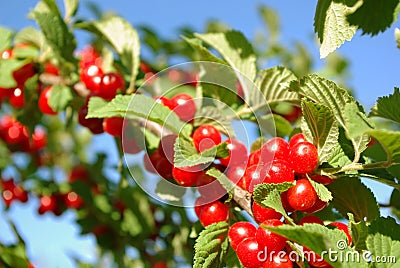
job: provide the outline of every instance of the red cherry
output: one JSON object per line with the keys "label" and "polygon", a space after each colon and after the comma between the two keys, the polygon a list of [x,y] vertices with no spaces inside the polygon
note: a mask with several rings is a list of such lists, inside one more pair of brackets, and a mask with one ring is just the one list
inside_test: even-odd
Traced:
{"label": "red cherry", "polygon": [[351,236],[347,225],[343,223],[339,222],[332,222],[327,225],[328,226],[330,226],[335,227],[340,230],[344,232],[346,235],[348,240],[348,244],[349,246],[352,242],[352,238]]}
{"label": "red cherry", "polygon": [[259,245],[260,250],[263,250],[264,252],[279,251],[283,249],[285,247],[287,239],[273,232],[263,228],[264,227],[275,227],[283,225],[284,224],[280,221],[276,219],[271,219],[263,222],[258,228],[256,234],[256,239]]}
{"label": "red cherry", "polygon": [[89,90],[97,94],[100,92],[103,75],[104,75],[102,70],[99,66],[94,64],[91,64],[81,70],[80,75],[80,79],[85,85]]}
{"label": "red cherry", "polygon": [[52,94],[53,87],[49,86],[42,91],[40,95],[38,104],[40,111],[44,114],[54,115],[58,113],[52,109],[49,103],[50,99],[50,95]]}
{"label": "red cherry", "polygon": [[210,203],[210,200],[207,198],[203,196],[199,196],[195,201],[194,206],[195,215],[196,214],[199,219],[202,211],[202,210],[205,206],[205,205]]}
{"label": "red cherry", "polygon": [[100,66],[102,65],[102,60],[101,56],[93,46],[89,45],[82,49],[79,53],[80,56],[81,54],[80,67],[82,69],[88,67],[91,65],[95,65]]}
{"label": "red cherry", "polygon": [[34,65],[32,63],[28,63],[26,64],[17,70],[16,69],[13,73],[13,76],[18,85],[24,85],[27,80],[31,77],[35,75]]}
{"label": "red cherry", "polygon": [[253,237],[254,238],[256,234],[257,229],[254,225],[249,222],[236,222],[229,228],[228,235],[229,241],[232,248],[232,249],[236,251],[239,244],[245,239]]}
{"label": "red cherry", "polygon": [[3,59],[8,59],[13,57],[13,53],[12,49],[8,49],[3,51],[0,53],[0,58]]}
{"label": "red cherry", "polygon": [[113,117],[109,118],[104,118],[103,123],[103,130],[107,133],[115,137],[121,137],[122,133],[123,126],[124,122],[124,118],[120,117]]}
{"label": "red cherry", "polygon": [[57,202],[55,197],[53,196],[44,196],[40,197],[40,205],[38,209],[38,213],[41,215],[49,211],[55,211],[57,207]]}
{"label": "red cherry", "polygon": [[293,262],[292,262],[287,254],[283,252],[276,252],[278,253],[271,254],[269,255],[267,260],[264,262],[262,267],[265,268],[293,268]]}
{"label": "red cherry", "polygon": [[23,145],[28,144],[29,146],[29,132],[26,126],[23,125],[19,122],[13,119],[11,120],[12,124],[10,125],[8,129],[6,128],[5,136],[4,138],[7,143],[12,144],[19,144]]}
{"label": "red cherry", "polygon": [[161,156],[166,157],[164,158],[168,159],[172,164],[174,160],[174,146],[178,135],[172,134],[169,135],[163,136],[160,141],[160,144],[158,149]]}
{"label": "red cherry", "polygon": [[197,166],[193,167],[185,167],[181,168],[173,167],[172,172],[173,177],[178,184],[185,187],[191,187],[195,185],[199,176],[201,175],[201,172],[199,172],[199,168],[200,167]]}
{"label": "red cherry", "polygon": [[156,150],[150,155],[146,153],[144,154],[143,159],[144,166],[147,171],[153,173],[153,174],[157,174],[157,172],[155,168],[155,166],[162,157],[160,155],[158,150]]}
{"label": "red cherry", "polygon": [[22,87],[18,87],[13,90],[13,91],[9,96],[9,103],[15,108],[23,108],[25,105],[25,101],[23,88]]}
{"label": "red cherry", "polygon": [[309,209],[314,205],[318,198],[317,194],[314,188],[308,179],[301,179],[297,180],[295,185],[289,189],[288,188],[287,195],[288,201],[291,207],[296,210],[304,211]]}
{"label": "red cherry", "polygon": [[220,133],[214,126],[210,125],[203,125],[196,129],[193,134],[193,141],[196,148],[199,152],[202,152],[215,146],[221,143],[221,135]]}
{"label": "red cherry", "polygon": [[255,221],[260,224],[261,223],[271,219],[277,219],[279,220],[282,216],[280,213],[271,208],[265,207],[263,207],[259,205],[255,202],[253,202],[252,206],[252,210]]}
{"label": "red cherry", "polygon": [[81,208],[83,205],[83,200],[76,192],[70,191],[72,192],[68,192],[65,196],[65,200],[64,200],[66,207],[70,208],[77,209]]}
{"label": "red cherry", "polygon": [[97,95],[107,100],[111,100],[115,97],[118,90],[123,90],[125,87],[125,82],[123,78],[120,74],[116,73],[108,73],[103,76],[101,81],[100,90]]}
{"label": "red cherry", "polygon": [[59,75],[59,71],[58,67],[54,65],[50,62],[46,62],[44,68],[44,72],[50,74],[56,75],[57,76]]}
{"label": "red cherry", "polygon": [[108,233],[110,231],[110,227],[107,227],[109,226],[102,224],[101,224],[97,225],[97,226],[93,228],[92,233],[97,237],[99,237],[103,235],[104,234]]}
{"label": "red cherry", "polygon": [[304,217],[303,217],[298,224],[301,225],[305,224],[306,223],[316,223],[322,225],[324,225],[323,221],[318,217],[314,215],[308,215]]}
{"label": "red cherry", "polygon": [[160,97],[155,97],[154,99],[156,102],[161,104],[167,107],[172,110],[174,107],[171,100],[168,98],[164,96],[158,96]]}
{"label": "red cherry", "polygon": [[302,115],[302,111],[300,107],[296,106],[292,106],[290,112],[286,114],[282,114],[283,117],[290,122],[293,123]]}
{"label": "red cherry", "polygon": [[286,212],[293,212],[295,209],[291,207],[291,205],[289,204],[287,195],[288,191],[286,191],[281,194],[281,201],[284,208]]}
{"label": "red cherry", "polygon": [[239,183],[245,173],[246,169],[246,167],[242,165],[239,165],[235,166],[229,166],[227,170],[226,171],[226,176],[235,184],[240,186]]}
{"label": "red cherry", "polygon": [[206,174],[206,171],[202,170],[204,171],[200,171],[197,179],[196,184],[198,190],[201,196],[203,196],[209,199],[210,200],[216,200],[223,196],[227,193],[225,189],[219,182],[216,178],[213,177]]}
{"label": "red cherry", "polygon": [[300,142],[293,146],[290,150],[290,154],[289,159],[290,159],[290,163],[295,172],[300,174],[311,173],[318,165],[318,153],[316,147],[312,144],[308,142]]}
{"label": "red cherry", "polygon": [[88,128],[93,134],[99,134],[104,132],[103,127],[103,119],[99,118],[92,118],[86,119],[86,117],[88,113],[88,109],[87,105],[84,105],[78,112],[78,120],[81,125]]}
{"label": "red cherry", "polygon": [[68,181],[69,183],[73,183],[76,181],[81,181],[86,182],[90,181],[90,175],[86,168],[84,166],[78,165],[73,168],[69,176]]}
{"label": "red cherry", "polygon": [[311,179],[315,181],[324,185],[327,185],[333,182],[335,180],[327,176],[323,175],[314,175],[316,176],[311,176]]}
{"label": "red cherry", "polygon": [[144,73],[152,72],[152,69],[146,62],[142,61],[140,63],[139,69],[140,67],[140,70]]}
{"label": "red cherry", "polygon": [[303,248],[304,255],[306,258],[310,266],[311,265],[312,267],[321,268],[333,268],[333,266],[331,265],[326,261],[318,254],[317,254],[306,247]]}
{"label": "red cherry", "polygon": [[34,151],[38,151],[46,147],[47,145],[47,133],[41,128],[36,127],[32,136],[32,148]]}
{"label": "red cherry", "polygon": [[167,263],[163,261],[157,261],[159,262],[155,262],[152,266],[152,268],[168,268]]}
{"label": "red cherry", "polygon": [[133,135],[132,137],[124,136],[122,140],[121,139],[122,146],[124,153],[131,154],[137,154],[142,151],[142,148],[138,145],[135,137]]}
{"label": "red cherry", "polygon": [[229,210],[227,206],[223,203],[219,201],[214,201],[214,202],[207,204],[205,204],[201,210],[200,216],[199,219],[202,225],[205,227],[214,223],[222,222],[224,221],[228,221],[229,214]]}
{"label": "red cherry", "polygon": [[243,180],[243,184],[250,193],[253,193],[254,189],[254,186],[260,184],[265,181],[265,180],[267,176],[267,167],[264,165],[258,164],[260,165],[254,165],[250,167],[247,168],[245,173],[242,179]]}
{"label": "red cherry", "polygon": [[24,203],[28,201],[28,194],[22,186],[18,185],[16,185],[13,189],[13,193],[15,198],[19,200],[20,202]]}
{"label": "red cherry", "polygon": [[194,118],[196,111],[196,107],[195,103],[193,99],[190,95],[182,93],[183,94],[178,94],[171,99],[171,102],[174,109],[173,110],[178,116],[182,121],[186,121],[186,122],[190,121]]}
{"label": "red cherry", "polygon": [[268,162],[273,159],[279,159],[287,161],[287,160],[289,156],[289,146],[287,142],[283,139],[279,137],[274,137],[266,142],[262,147],[261,150],[261,161],[266,162]]}
{"label": "red cherry", "polygon": [[7,208],[8,207],[11,205],[11,204],[16,198],[12,190],[6,189],[2,191],[2,198]]}
{"label": "red cherry", "polygon": [[173,173],[172,175],[173,169],[173,164],[167,159],[163,157],[161,157],[154,166],[158,174],[163,178],[169,180],[173,178]]}
{"label": "red cherry", "polygon": [[305,137],[302,133],[298,133],[294,135],[290,138],[289,143],[289,148],[291,148],[298,143],[303,142],[307,142],[306,138]]}
{"label": "red cherry", "polygon": [[294,182],[294,178],[295,178],[293,169],[292,169],[286,161],[282,160],[273,160],[273,161],[268,172],[268,175],[264,181],[266,183],[277,183],[290,182]]}
{"label": "red cherry", "polygon": [[259,245],[255,237],[251,237],[244,240],[237,246],[237,250],[236,251],[238,258],[243,266],[246,268],[258,268],[262,267],[262,263],[260,259],[260,255],[262,256],[259,249]]}
{"label": "red cherry", "polygon": [[309,213],[314,213],[320,211],[326,207],[327,207],[328,203],[323,201],[318,198],[317,199],[314,205],[310,208],[304,211],[304,212]]}
{"label": "red cherry", "polygon": [[225,166],[231,165],[234,166],[245,164],[247,162],[248,158],[247,154],[248,154],[246,146],[240,141],[235,139],[230,139],[226,140],[229,152],[229,156],[226,158],[219,159],[221,164]]}
{"label": "red cherry", "polygon": [[250,166],[259,164],[260,160],[261,152],[260,148],[259,150],[253,152],[249,154],[247,165],[247,166],[251,167]]}

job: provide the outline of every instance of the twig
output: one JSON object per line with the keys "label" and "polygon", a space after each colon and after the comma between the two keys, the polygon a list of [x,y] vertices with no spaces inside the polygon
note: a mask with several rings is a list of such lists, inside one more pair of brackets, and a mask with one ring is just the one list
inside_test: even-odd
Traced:
{"label": "twig", "polygon": [[77,82],[79,83],[72,84],[71,81],[63,79],[60,76],[44,73],[39,76],[39,81],[47,85],[67,85],[71,86],[76,93],[80,96],[84,98],[88,97],[90,93],[90,92],[82,82]]}
{"label": "twig", "polygon": [[243,209],[251,216],[253,216],[253,214],[251,208],[251,195],[248,191],[244,190],[238,186],[235,186],[234,190],[234,194],[233,198],[238,205]]}

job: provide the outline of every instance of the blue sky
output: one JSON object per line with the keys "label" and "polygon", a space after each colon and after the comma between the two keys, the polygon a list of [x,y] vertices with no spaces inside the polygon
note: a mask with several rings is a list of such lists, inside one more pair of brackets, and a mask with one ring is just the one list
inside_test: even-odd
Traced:
{"label": "blue sky", "polygon": [[[252,40],[256,33],[264,29],[256,8],[261,3],[275,9],[280,16],[282,29],[281,38],[282,42],[290,46],[295,40],[299,40],[308,46],[314,57],[316,65],[320,66],[324,60],[319,60],[318,46],[313,33],[313,19],[316,1],[303,0],[293,1],[257,1],[253,0],[241,1],[228,1],[224,0],[214,1],[184,1],[172,0],[134,1],[115,0],[111,1],[96,1],[103,11],[110,10],[129,20],[133,25],[146,24],[157,30],[163,37],[178,37],[179,33],[177,29],[183,25],[188,25],[201,32],[205,23],[209,19],[219,19],[233,28],[241,31]],[[48,215],[38,218],[35,212],[37,205],[36,200],[28,204],[12,206],[10,217],[15,219],[24,236],[29,243],[29,253],[34,263],[41,267],[73,267],[68,256],[72,251],[87,260],[94,260],[93,236],[79,237],[77,229],[72,225],[73,219],[73,213],[68,213],[59,218]],[[396,46],[392,27],[384,33],[372,38],[357,33],[352,42],[346,43],[338,51],[350,60],[351,64],[350,68],[351,76],[349,80],[351,86],[355,91],[356,97],[367,107],[371,107],[378,96],[386,95],[392,92],[394,87],[399,85],[399,73],[400,51]],[[26,14],[34,7],[37,1],[29,0],[3,1],[0,7],[0,25],[16,29],[35,24],[26,18]],[[12,237],[4,221],[0,219],[0,238],[1,242],[12,241]],[[378,187],[377,196],[379,201],[386,202],[388,198],[388,189],[384,187]],[[81,1],[81,9],[78,13],[86,18],[92,16],[84,5],[89,1]],[[370,186],[375,188],[376,184],[371,182]],[[81,47],[84,40],[78,40]],[[394,26],[400,27],[398,22]]]}

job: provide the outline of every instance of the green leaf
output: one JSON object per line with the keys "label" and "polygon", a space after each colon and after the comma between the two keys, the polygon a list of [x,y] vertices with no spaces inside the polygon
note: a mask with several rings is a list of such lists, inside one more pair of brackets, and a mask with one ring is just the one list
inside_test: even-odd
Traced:
{"label": "green leaf", "polygon": [[344,110],[345,123],[347,127],[347,132],[349,137],[351,138],[355,138],[359,137],[369,130],[370,130],[374,128],[373,122],[368,118],[367,117],[364,112],[360,111],[360,109],[357,103],[349,103],[345,105]]}
{"label": "green leaf", "polygon": [[372,260],[374,263],[374,267],[380,267],[385,268],[394,267],[398,267],[398,261],[400,258],[400,241],[391,239],[391,238],[378,233],[373,235],[369,235],[366,242],[368,250],[372,255]]}
{"label": "green leaf", "polygon": [[[358,115],[363,113],[362,109],[357,103],[347,90],[340,87],[331,81],[314,74],[310,74],[299,81],[293,81],[290,85],[290,90],[298,93],[303,97],[313,102],[327,106],[333,114],[340,125],[344,128],[347,137],[354,137],[354,133],[352,133],[354,124],[353,121],[346,117],[344,111],[344,107],[349,104],[352,105],[351,109],[353,114],[356,113],[354,104],[356,104],[358,108]],[[351,139],[355,151],[359,153],[366,149],[366,145],[369,141],[367,135],[363,135],[359,137]],[[351,117],[352,120],[358,117]]]}
{"label": "green leaf", "polygon": [[378,205],[374,195],[372,191],[366,186],[362,183],[360,179],[352,177],[342,177],[344,178],[337,179],[331,184],[327,188],[332,192],[333,198],[332,204],[342,215],[346,215],[349,213],[353,213],[355,221],[363,221],[365,217],[369,221],[379,217],[380,213]]}
{"label": "green leaf", "polygon": [[361,251],[361,250],[365,250],[367,249],[366,245],[366,241],[368,234],[368,229],[367,225],[365,221],[361,221],[357,222],[354,220],[354,216],[350,213],[348,214],[349,218],[349,222],[348,224],[350,233],[352,238],[352,242],[356,250]]}
{"label": "green leaf", "polygon": [[302,111],[306,125],[302,124],[302,131],[305,133],[310,132],[312,137],[312,141],[318,150],[319,162],[322,163],[328,161],[332,155],[332,151],[338,143],[339,130],[337,122],[334,117],[332,112],[327,106],[319,104],[314,103],[303,99],[301,104],[302,108]]}
{"label": "green leaf", "polygon": [[387,96],[381,97],[378,98],[376,105],[372,107],[371,112],[369,116],[373,116],[385,118],[393,121],[400,124],[400,106],[398,105],[400,102],[400,93],[399,88],[395,87],[394,89],[394,93]]}
{"label": "green leaf", "polygon": [[299,102],[298,94],[293,92],[289,92],[287,88],[290,82],[298,78],[289,70],[284,67],[277,66],[269,69],[259,71],[259,72],[255,81],[255,87],[248,87],[247,90],[249,91],[247,95],[245,89],[244,89],[246,101],[252,107],[253,111],[257,111],[259,109],[269,105],[281,102]]}
{"label": "green leaf", "polygon": [[395,28],[395,38],[397,43],[397,47],[400,48],[400,30],[399,28]]}
{"label": "green leaf", "polygon": [[213,54],[205,47],[203,45],[200,39],[196,38],[190,38],[183,36],[180,37],[182,38],[197,52],[199,56],[199,60],[203,61],[220,63],[221,64],[226,64],[226,62],[217,57]]}
{"label": "green leaf", "polygon": [[140,63],[140,46],[139,37],[136,30],[132,26],[129,22],[120,17],[114,16],[108,18],[101,21],[97,21],[93,22],[93,25],[102,38],[104,38],[114,47],[118,54],[124,66],[131,72],[130,76],[131,78],[130,85],[133,89]]}
{"label": "green leaf", "polygon": [[400,190],[398,189],[393,189],[390,199],[390,206],[394,207],[398,209],[400,209]]}
{"label": "green leaf", "polygon": [[182,201],[182,198],[186,191],[186,188],[182,187],[178,187],[178,186],[168,181],[163,178],[161,178],[157,184],[155,191],[155,192],[162,200],[170,202],[176,202],[178,203]]}
{"label": "green leaf", "polygon": [[14,37],[14,33],[13,31],[9,29],[4,27],[0,27],[0,51],[3,51],[11,47],[12,43],[12,38]]}
{"label": "green leaf", "polygon": [[279,115],[273,113],[269,113],[269,114],[259,117],[258,116],[257,122],[260,128],[263,132],[267,133],[272,136],[284,137],[289,135],[292,131],[293,130],[292,126],[289,121],[288,121],[283,117]]}
{"label": "green leaf", "polygon": [[68,20],[75,15],[78,9],[79,4],[79,0],[64,0],[65,12],[65,20]]}
{"label": "green leaf", "polygon": [[44,38],[42,33],[38,30],[32,27],[26,27],[20,31],[15,35],[14,42],[18,44],[28,44],[36,47],[37,48],[41,48],[44,42]]}
{"label": "green leaf", "polygon": [[315,190],[320,200],[325,201],[323,202],[328,202],[332,200],[332,194],[327,188],[327,187],[322,184],[315,181],[309,178],[310,183],[311,183]]}
{"label": "green leaf", "polygon": [[72,100],[73,98],[73,94],[71,88],[66,86],[58,85],[54,85],[50,93],[49,106],[55,111],[60,112],[64,110]]}
{"label": "green leaf", "polygon": [[321,44],[320,51],[320,57],[324,58],[339,47],[346,41],[350,41],[353,37],[358,27],[350,25],[346,17],[354,10],[341,1],[328,0],[326,1],[319,0],[317,5],[314,20],[314,29],[317,34]]}
{"label": "green leaf", "polygon": [[[283,236],[308,248],[321,256],[321,252],[334,251],[340,252],[344,256],[352,256],[353,253],[356,254],[355,250],[349,247],[343,248],[338,246],[342,245],[341,241],[347,241],[343,231],[336,229],[331,229],[319,224],[312,224],[308,223],[301,226],[297,225],[293,226],[286,224],[276,227],[263,227]],[[367,267],[365,261],[361,258],[361,263],[352,262],[350,257],[350,262],[346,262],[346,258],[338,258],[336,262],[333,263],[329,258],[328,254],[323,254],[326,261],[338,267]]]}
{"label": "green leaf", "polygon": [[259,6],[258,10],[264,22],[264,23],[268,29],[268,34],[269,32],[268,38],[271,38],[274,42],[278,38],[280,30],[280,26],[279,17],[276,12],[272,9],[268,7],[261,5],[263,6]]}
{"label": "green leaf", "polygon": [[262,147],[268,140],[268,139],[262,136],[258,138],[257,137],[256,142],[255,140],[251,146],[250,151],[250,152],[254,152],[262,148]]}
{"label": "green leaf", "polygon": [[398,14],[398,10],[399,0],[388,0],[384,1],[370,0],[363,0],[361,6],[356,9],[354,13],[348,14],[347,19],[350,24],[362,29],[363,34],[375,35],[386,30],[388,28],[397,20]]}
{"label": "green leaf", "polygon": [[129,209],[125,209],[123,213],[123,218],[121,224],[121,231],[127,232],[130,236],[134,237],[142,233],[143,229],[143,228],[138,219],[137,215],[133,213],[133,211]]}
{"label": "green leaf", "polygon": [[385,150],[387,155],[387,162],[393,165],[396,165],[400,164],[400,148],[399,144],[400,136],[400,132],[391,131],[383,130],[371,130],[366,133],[370,135],[379,141]]}
{"label": "green leaf", "polygon": [[351,163],[352,163],[352,159],[354,158],[354,149],[352,144],[345,136],[344,132],[342,128],[339,128],[339,133],[338,142],[331,152],[331,157],[329,157],[328,161],[326,162],[333,167],[342,167]]}
{"label": "green leaf", "polygon": [[215,168],[210,168],[206,173],[206,174],[215,178],[216,178],[223,187],[228,193],[230,197],[231,198],[232,198],[235,185],[226,175],[217,169]]}
{"label": "green leaf", "polygon": [[224,158],[229,155],[229,151],[227,147],[227,143],[225,142],[219,144],[209,149],[202,152],[203,153],[198,153],[192,142],[186,139],[182,138],[177,138],[174,145],[174,167],[189,167],[203,164],[207,164],[213,162],[217,156],[218,157]]}
{"label": "green leaf", "polygon": [[2,157],[0,159],[0,170],[4,169],[10,162],[11,164],[11,156],[10,152],[7,147],[5,143],[1,140],[0,141],[0,154]]}
{"label": "green leaf", "polygon": [[17,87],[17,83],[14,79],[13,74],[14,71],[19,69],[23,66],[29,62],[29,60],[20,60],[12,58],[9,59],[1,60],[0,61],[0,88],[12,88]]}
{"label": "green leaf", "polygon": [[[220,259],[221,260],[226,253],[227,248],[222,247],[223,243],[224,242],[220,240],[222,236],[225,241],[229,226],[226,222],[220,222],[208,226],[200,233],[198,238],[196,239],[196,243],[194,247],[195,251],[193,267],[198,268],[205,268],[209,267],[212,268],[216,267],[220,267],[221,263]],[[222,249],[225,248],[225,250]]]}
{"label": "green leaf", "polygon": [[32,13],[34,18],[37,22],[40,27],[47,42],[46,42],[52,49],[55,53],[65,60],[69,62],[74,62],[74,53],[76,46],[76,41],[74,36],[66,24],[61,15],[54,0],[43,0],[36,6]]}
{"label": "green leaf", "polygon": [[136,119],[138,117],[158,123],[166,127],[175,133],[183,136],[189,138],[191,133],[191,125],[180,120],[178,116],[166,107],[156,102],[151,98],[141,94],[135,94],[133,95],[117,95],[113,100],[109,102],[97,97],[92,97],[89,102],[88,109],[89,107],[87,118],[98,118],[121,117],[126,117],[130,119]]}
{"label": "green leaf", "polygon": [[293,223],[293,221],[287,214],[282,204],[280,194],[286,191],[293,186],[293,183],[287,182],[277,184],[269,183],[264,183],[254,186],[253,198],[256,203],[264,207],[269,207],[282,214],[289,222]]}
{"label": "green leaf", "polygon": [[[222,33],[195,34],[195,36],[211,46],[217,50],[223,57],[227,61],[229,65],[250,81],[254,80],[256,73],[256,59],[255,54],[251,45],[241,32],[231,30],[226,32]],[[241,76],[238,80],[242,81]]]}
{"label": "green leaf", "polygon": [[394,240],[396,240],[400,241],[400,226],[396,221],[394,218],[390,217],[384,218],[386,217],[381,217],[377,219],[373,221],[372,221],[369,227],[369,234],[376,234],[378,233],[391,238]]}
{"label": "green leaf", "polygon": [[194,127],[198,127],[204,125],[211,125],[218,129],[221,133],[231,138],[235,138],[235,134],[229,119],[220,112],[222,111],[215,107],[211,106],[203,106],[198,112],[197,110],[193,124]]}

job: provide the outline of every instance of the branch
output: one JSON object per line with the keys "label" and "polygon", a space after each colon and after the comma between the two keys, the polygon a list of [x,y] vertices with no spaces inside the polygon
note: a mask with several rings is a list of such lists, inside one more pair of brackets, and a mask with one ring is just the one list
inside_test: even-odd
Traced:
{"label": "branch", "polygon": [[71,86],[78,96],[85,98],[90,95],[90,92],[82,82],[80,82],[73,84],[68,80],[66,80],[59,76],[45,73],[42,73],[39,77],[39,81],[44,84],[49,85],[67,85]]}
{"label": "branch", "polygon": [[238,186],[235,186],[234,190],[234,194],[233,198],[238,205],[243,209],[251,216],[253,217],[253,214],[251,208],[251,195],[248,191],[244,190]]}

